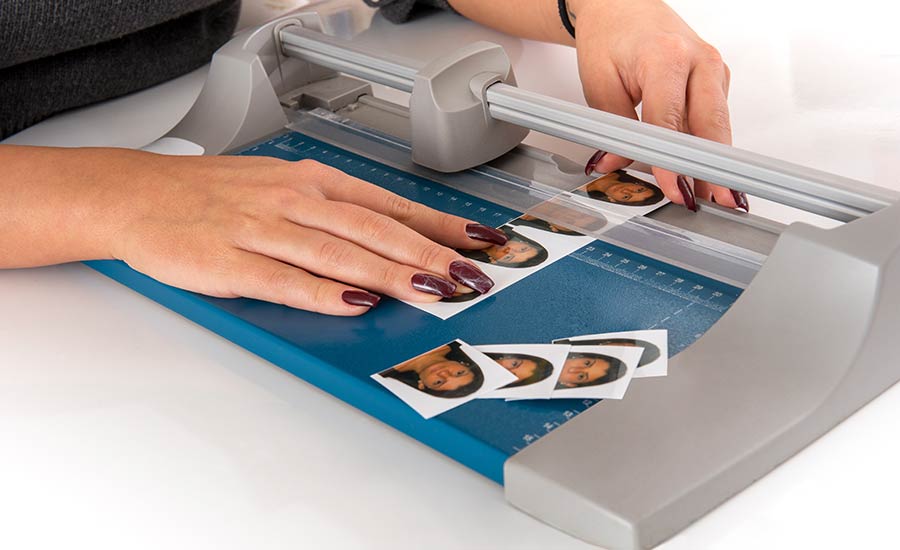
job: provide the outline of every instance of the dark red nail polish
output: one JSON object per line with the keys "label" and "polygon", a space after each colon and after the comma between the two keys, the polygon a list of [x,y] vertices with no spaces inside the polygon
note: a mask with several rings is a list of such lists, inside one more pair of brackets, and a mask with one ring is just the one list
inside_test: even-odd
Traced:
{"label": "dark red nail polish", "polygon": [[503,231],[483,224],[475,223],[471,223],[466,226],[466,235],[470,238],[498,245],[503,245],[508,241],[508,237]]}
{"label": "dark red nail polish", "polygon": [[373,308],[377,306],[381,299],[379,296],[362,290],[347,290],[342,293],[342,300],[348,304]]}
{"label": "dark red nail polish", "polygon": [[459,260],[450,263],[449,272],[452,278],[459,283],[473,289],[481,294],[488,292],[494,286],[494,282],[485,274],[479,269],[473,265],[463,261]]}
{"label": "dark red nail polish", "polygon": [[681,193],[684,200],[684,205],[690,210],[694,212],[698,212],[698,209],[693,192],[688,182],[687,178],[681,175],[678,175],[677,180],[677,185]]}
{"label": "dark red nail polish", "polygon": [[748,214],[750,210],[747,197],[745,193],[733,190],[731,190],[732,195],[735,201],[737,208],[744,209]]}
{"label": "dark red nail polish", "polygon": [[456,290],[456,284],[439,277],[433,275],[422,273],[417,273],[411,279],[411,285],[415,290],[438,296],[445,298],[452,296]]}
{"label": "dark red nail polish", "polygon": [[596,166],[602,159],[607,153],[604,151],[598,151],[590,158],[585,167],[585,175],[590,176],[593,172]]}

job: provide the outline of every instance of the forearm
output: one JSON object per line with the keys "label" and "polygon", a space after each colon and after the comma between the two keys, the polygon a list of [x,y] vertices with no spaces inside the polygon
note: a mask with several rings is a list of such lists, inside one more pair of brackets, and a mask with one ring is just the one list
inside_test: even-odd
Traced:
{"label": "forearm", "polygon": [[[452,7],[467,18],[511,35],[537,40],[569,45],[574,45],[574,41],[562,24],[559,14],[557,0],[449,0]],[[567,0],[570,10],[576,9],[579,0]]]}
{"label": "forearm", "polygon": [[125,176],[116,164],[116,156],[103,149],[70,149],[0,145],[0,166],[4,167],[0,180],[0,268],[29,267],[80,260],[110,258],[107,247],[121,204],[115,197],[116,178],[104,174]]}

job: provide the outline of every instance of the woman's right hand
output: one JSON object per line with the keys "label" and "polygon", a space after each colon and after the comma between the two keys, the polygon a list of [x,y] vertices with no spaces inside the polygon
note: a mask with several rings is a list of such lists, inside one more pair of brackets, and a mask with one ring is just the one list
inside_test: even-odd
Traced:
{"label": "woman's right hand", "polygon": [[175,157],[118,149],[55,150],[57,159],[79,154],[78,171],[55,167],[72,186],[83,185],[76,201],[89,201],[90,222],[74,230],[83,232],[80,238],[94,241],[91,251],[74,258],[45,258],[40,264],[77,259],[115,258],[166,284],[217,297],[249,297],[331,315],[358,315],[377,305],[380,293],[407,301],[434,302],[459,290],[486,293],[494,283],[453,248],[482,248],[505,241],[505,236],[495,229],[425,207],[315,161],[288,162],[266,157]]}

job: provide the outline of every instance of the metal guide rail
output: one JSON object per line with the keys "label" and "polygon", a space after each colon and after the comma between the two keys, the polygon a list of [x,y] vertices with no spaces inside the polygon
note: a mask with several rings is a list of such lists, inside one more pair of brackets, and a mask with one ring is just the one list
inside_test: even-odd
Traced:
{"label": "metal guide rail", "polygon": [[[527,91],[498,81],[485,89],[483,101],[491,117],[582,144],[692,176],[838,220],[850,221],[876,211],[898,201],[900,194],[859,181],[775,159]],[[280,29],[279,37],[283,52],[287,55],[304,59],[313,63],[408,92],[412,91],[418,68],[398,59],[389,59],[353,49],[353,43],[296,26]]]}

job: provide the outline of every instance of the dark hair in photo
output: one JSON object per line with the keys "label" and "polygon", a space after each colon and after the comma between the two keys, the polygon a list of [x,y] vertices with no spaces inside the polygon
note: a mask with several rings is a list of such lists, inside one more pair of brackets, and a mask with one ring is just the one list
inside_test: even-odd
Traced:
{"label": "dark hair in photo", "polygon": [[536,363],[535,371],[527,378],[513,382],[502,387],[504,388],[511,388],[525,386],[536,383],[549,377],[553,371],[553,365],[546,359],[526,354],[504,353],[486,353],[486,355],[495,360],[507,358],[526,360],[530,360]]}
{"label": "dark hair in photo", "polygon": [[547,221],[539,218],[528,219],[524,219],[520,217],[509,222],[510,225],[532,227],[537,229],[562,235],[573,236],[583,236],[583,234],[557,225],[554,230],[554,225]]}
{"label": "dark hair in photo", "polygon": [[659,359],[661,352],[659,348],[654,344],[646,341],[627,338],[606,338],[604,339],[582,340],[573,341],[567,340],[559,340],[555,343],[564,344],[568,344],[573,346],[586,345],[596,346],[597,345],[621,345],[638,347],[643,348],[643,353],[639,362],[638,368],[651,363]]}
{"label": "dark hair in photo", "polygon": [[620,378],[626,374],[627,370],[625,363],[618,359],[610,356],[592,353],[586,353],[570,352],[567,358],[587,358],[607,361],[610,365],[605,375],[592,381],[577,384],[573,387],[563,385],[558,383],[555,389],[573,389],[579,387],[583,387],[600,385],[612,382]]}
{"label": "dark hair in photo", "polygon": [[459,342],[454,341],[448,344],[451,349],[444,357],[449,361],[456,362],[469,368],[473,375],[473,380],[469,384],[450,390],[436,390],[426,387],[419,389],[418,384],[420,380],[418,374],[413,371],[398,371],[394,368],[379,374],[383,377],[395,379],[417,390],[436,397],[449,398],[465,397],[479,390],[484,382],[484,376],[479,366],[461,350]]}
{"label": "dark hair in photo", "polygon": [[509,225],[505,225],[498,228],[504,232],[510,241],[518,241],[529,245],[537,250],[535,256],[523,261],[513,263],[493,261],[489,254],[484,250],[457,250],[460,254],[470,259],[484,263],[489,263],[499,266],[513,268],[525,268],[539,265],[548,259],[548,251],[543,245],[516,232]]}
{"label": "dark hair in photo", "polygon": [[654,193],[649,197],[640,201],[630,202],[618,202],[608,197],[605,192],[597,190],[587,190],[586,194],[591,198],[605,202],[627,206],[646,206],[655,204],[663,200],[664,195],[660,188],[653,184],[639,179],[621,170],[615,171],[618,181],[628,183],[634,183],[646,187]]}
{"label": "dark hair in photo", "polygon": [[477,292],[473,291],[468,293],[461,293],[455,294],[449,297],[440,299],[443,302],[456,303],[460,303],[470,301],[482,295]]}

